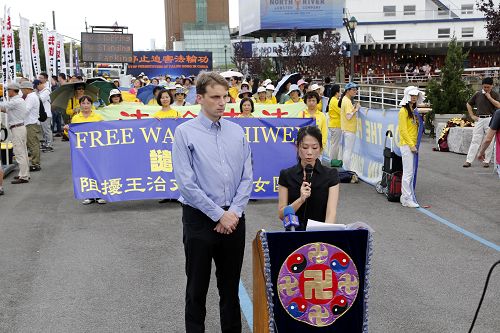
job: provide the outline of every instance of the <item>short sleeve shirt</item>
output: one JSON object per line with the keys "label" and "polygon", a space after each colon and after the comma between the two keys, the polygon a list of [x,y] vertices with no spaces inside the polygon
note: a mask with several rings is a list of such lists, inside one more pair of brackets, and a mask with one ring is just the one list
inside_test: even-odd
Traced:
{"label": "short sleeve shirt", "polygon": [[[312,219],[318,221],[325,221],[329,192],[329,188],[340,183],[337,169],[323,166],[319,160],[316,160],[311,181],[311,195],[306,202],[300,207],[296,213],[301,225],[302,230],[304,230],[308,219]],[[303,182],[303,169],[300,163],[290,168],[281,170],[278,183],[282,186],[288,188],[288,200],[287,204],[291,204],[300,197],[300,189]]]}
{"label": "short sleeve shirt", "polygon": [[[479,91],[474,94],[468,102],[471,106],[475,106],[477,108],[476,115],[493,115],[496,109],[495,107],[487,98],[481,91]],[[491,97],[497,101],[500,101],[499,96],[496,92],[492,91],[491,92]]]}

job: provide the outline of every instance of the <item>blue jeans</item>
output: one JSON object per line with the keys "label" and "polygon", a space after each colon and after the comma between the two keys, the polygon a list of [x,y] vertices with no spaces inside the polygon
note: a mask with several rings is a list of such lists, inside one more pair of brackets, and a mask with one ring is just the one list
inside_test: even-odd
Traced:
{"label": "blue jeans", "polygon": [[62,120],[61,111],[57,110],[53,110],[52,113],[52,132],[55,133],[62,133],[62,124],[63,126]]}

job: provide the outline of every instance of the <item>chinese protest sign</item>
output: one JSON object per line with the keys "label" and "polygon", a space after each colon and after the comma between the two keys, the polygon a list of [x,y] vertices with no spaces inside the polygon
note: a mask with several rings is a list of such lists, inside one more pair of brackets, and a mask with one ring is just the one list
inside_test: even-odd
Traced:
{"label": "chinese protest sign", "polygon": [[128,73],[137,76],[142,72],[150,78],[161,75],[168,75],[172,77],[184,75],[185,76],[194,75],[198,75],[200,71],[208,71],[212,70],[212,52],[186,51],[139,51],[134,53],[133,63],[128,66]]}
{"label": "chinese protest sign", "polygon": [[[103,198],[111,202],[115,201],[178,198],[179,193],[172,167],[172,150],[175,128],[187,119],[143,119],[125,122],[117,121],[86,123],[71,125],[69,133],[71,146],[72,170],[74,191],[76,199],[95,198]],[[297,164],[297,154],[294,142],[299,127],[315,124],[312,119],[271,118],[267,119],[235,118],[230,120],[237,123],[243,128],[252,150],[254,188],[251,197],[256,199],[277,198],[278,192],[278,179],[280,170]]]}

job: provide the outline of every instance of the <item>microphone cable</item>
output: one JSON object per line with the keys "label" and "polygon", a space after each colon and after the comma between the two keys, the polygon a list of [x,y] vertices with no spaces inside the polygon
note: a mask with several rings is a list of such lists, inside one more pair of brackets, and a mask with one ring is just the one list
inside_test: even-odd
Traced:
{"label": "microphone cable", "polygon": [[496,265],[500,264],[500,260],[499,260],[493,264],[490,269],[488,273],[487,277],[483,291],[482,295],[480,299],[479,303],[474,316],[471,326],[468,332],[468,333],[472,333],[472,331],[478,316],[480,308],[481,308],[486,292],[489,282],[492,272]]}

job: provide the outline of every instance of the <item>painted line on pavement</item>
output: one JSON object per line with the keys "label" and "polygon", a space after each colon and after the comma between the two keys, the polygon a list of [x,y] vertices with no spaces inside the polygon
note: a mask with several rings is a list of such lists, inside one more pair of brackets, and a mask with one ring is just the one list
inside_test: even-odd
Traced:
{"label": "painted line on pavement", "polygon": [[247,292],[241,280],[240,279],[239,286],[239,291],[240,305],[241,309],[251,331],[253,330],[253,305]]}
{"label": "painted line on pavement", "polygon": [[466,236],[483,244],[499,252],[500,252],[500,246],[481,237],[458,226],[437,215],[426,209],[420,207],[416,209],[425,214],[435,220],[449,227],[454,230],[459,232]]}

